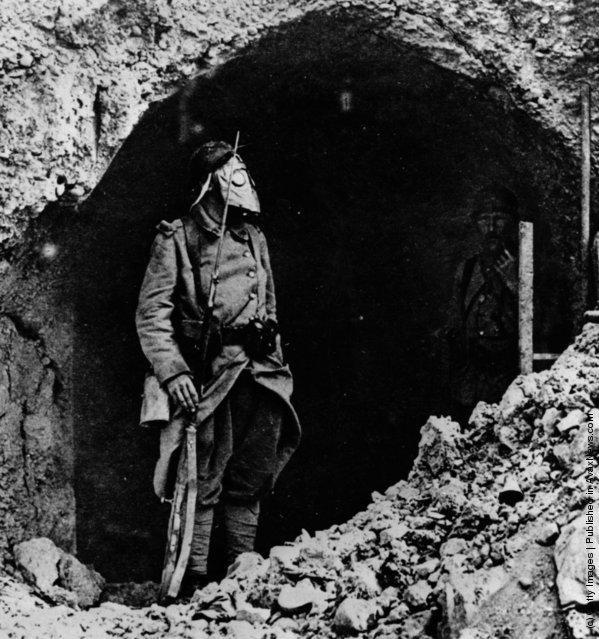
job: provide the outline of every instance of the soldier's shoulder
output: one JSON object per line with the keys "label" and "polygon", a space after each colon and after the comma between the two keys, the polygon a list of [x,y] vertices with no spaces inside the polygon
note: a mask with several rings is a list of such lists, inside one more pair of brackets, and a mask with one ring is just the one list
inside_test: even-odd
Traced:
{"label": "soldier's shoulder", "polygon": [[156,226],[157,231],[163,236],[168,237],[172,236],[177,230],[183,226],[181,219],[176,219],[170,222],[163,220]]}

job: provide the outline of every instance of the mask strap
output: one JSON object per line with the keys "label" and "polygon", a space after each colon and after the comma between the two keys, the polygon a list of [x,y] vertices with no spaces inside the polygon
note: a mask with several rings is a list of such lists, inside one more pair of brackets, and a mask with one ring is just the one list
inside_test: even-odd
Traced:
{"label": "mask strap", "polygon": [[212,174],[210,173],[207,178],[203,185],[199,195],[194,202],[190,205],[190,209],[201,200],[208,191],[210,187],[210,183],[212,178]]}

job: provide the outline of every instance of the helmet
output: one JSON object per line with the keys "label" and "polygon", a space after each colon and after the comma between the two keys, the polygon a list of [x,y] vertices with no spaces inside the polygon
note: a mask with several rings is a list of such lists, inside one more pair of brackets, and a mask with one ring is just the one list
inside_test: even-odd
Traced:
{"label": "helmet", "polygon": [[224,201],[228,197],[229,205],[238,207],[256,214],[260,212],[260,205],[254,183],[242,159],[226,141],[210,141],[200,146],[192,155],[189,165],[189,187],[191,196],[192,206],[199,202],[211,188],[218,188]]}

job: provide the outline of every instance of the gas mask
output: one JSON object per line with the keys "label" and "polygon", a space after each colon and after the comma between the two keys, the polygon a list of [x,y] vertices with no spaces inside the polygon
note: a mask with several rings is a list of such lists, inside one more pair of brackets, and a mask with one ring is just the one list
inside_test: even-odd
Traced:
{"label": "gas mask", "polygon": [[200,201],[211,188],[218,188],[224,201],[227,202],[227,192],[229,191],[228,198],[229,206],[238,208],[256,215],[260,213],[260,204],[254,183],[243,161],[238,155],[234,155],[223,165],[210,174],[203,185],[199,195],[192,205]]}

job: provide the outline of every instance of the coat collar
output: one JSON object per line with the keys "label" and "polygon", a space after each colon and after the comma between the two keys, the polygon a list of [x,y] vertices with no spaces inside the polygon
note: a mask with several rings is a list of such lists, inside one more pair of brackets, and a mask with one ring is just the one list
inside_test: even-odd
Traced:
{"label": "coat collar", "polygon": [[[192,207],[191,212],[200,227],[217,238],[220,232],[220,227],[208,214],[203,206],[199,202]],[[243,241],[247,241],[249,238],[248,225],[245,223],[241,223],[233,226],[227,224],[227,228],[236,239]]]}

